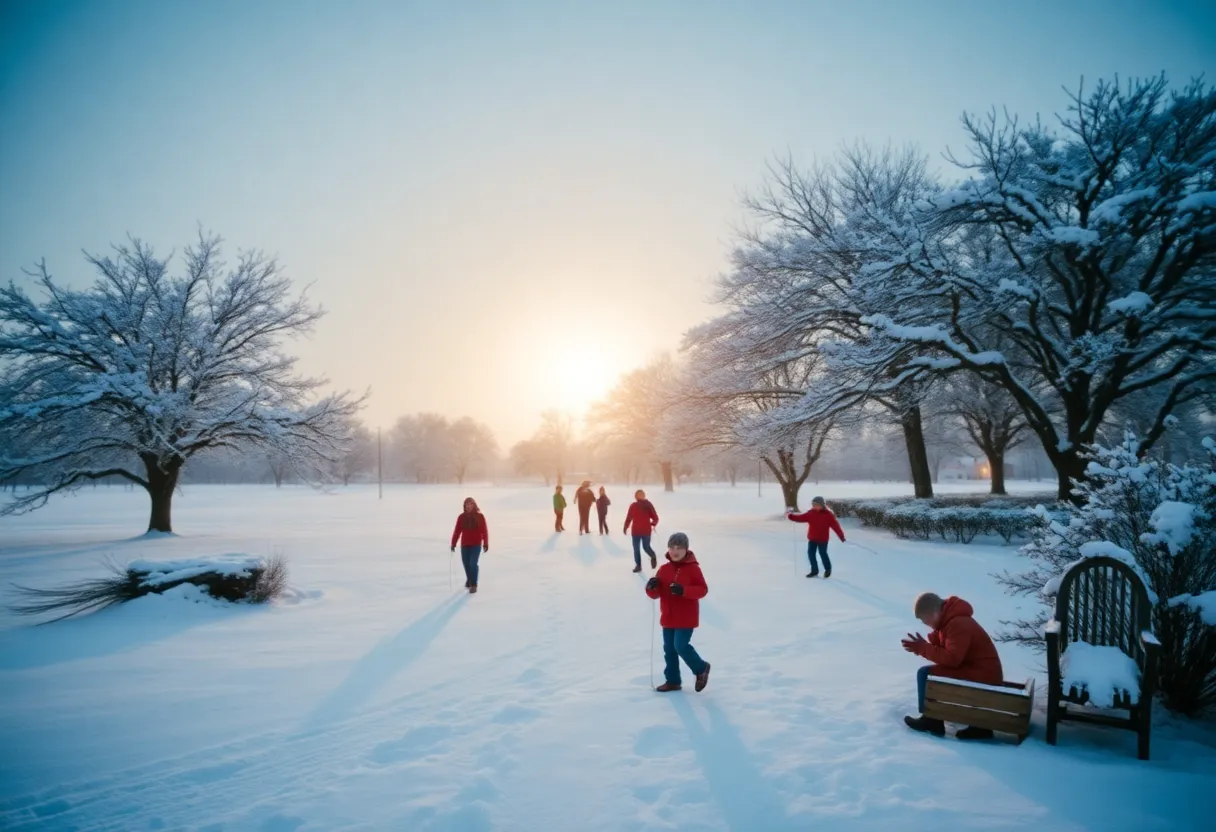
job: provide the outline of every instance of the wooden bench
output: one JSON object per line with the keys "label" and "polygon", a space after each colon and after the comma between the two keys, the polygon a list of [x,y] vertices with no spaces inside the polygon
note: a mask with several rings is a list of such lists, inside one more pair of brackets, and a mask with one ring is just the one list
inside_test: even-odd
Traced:
{"label": "wooden bench", "polygon": [[[1155,693],[1160,644],[1151,631],[1152,605],[1143,582],[1131,568],[1119,560],[1104,556],[1088,558],[1073,564],[1062,578],[1056,599],[1055,614],[1045,627],[1048,673],[1047,743],[1056,745],[1059,722],[1074,721],[1123,728],[1138,733],[1138,758],[1149,760],[1152,702]],[[1102,712],[1083,706],[1091,699],[1089,691],[1071,686],[1065,691],[1062,664],[1070,644],[1079,643],[1116,647],[1134,661],[1140,673],[1139,695],[1134,697],[1125,690],[1116,692],[1112,711]]]}
{"label": "wooden bench", "polygon": [[928,676],[926,688],[924,716],[1016,736],[1019,744],[1029,735],[1035,688],[1034,678],[1028,679],[1024,683],[1004,682],[998,686],[940,677]]}

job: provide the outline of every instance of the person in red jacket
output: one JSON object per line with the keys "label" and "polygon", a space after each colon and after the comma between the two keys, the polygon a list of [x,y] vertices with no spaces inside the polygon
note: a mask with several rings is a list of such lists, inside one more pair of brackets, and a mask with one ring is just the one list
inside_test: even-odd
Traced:
{"label": "person in red jacket", "polygon": [[797,515],[792,508],[787,510],[787,517],[794,522],[803,522],[808,524],[808,558],[812,569],[805,577],[812,578],[818,576],[819,569],[816,557],[817,550],[822,557],[824,568],[824,578],[830,578],[832,569],[827,549],[830,536],[829,532],[834,531],[842,542],[846,541],[844,533],[835,515],[827,508],[823,497],[815,496],[810,511]]}
{"label": "person in red jacket", "polygon": [[[985,630],[973,617],[973,608],[967,601],[953,596],[944,600],[934,593],[923,593],[914,600],[914,615],[931,630],[927,640],[919,634],[908,634],[902,643],[905,650],[933,662],[919,669],[917,675],[918,706],[923,715],[927,680],[930,675],[999,686],[1003,681],[1002,665],[994,644]],[[905,723],[914,730],[944,737],[945,727],[942,720],[922,717],[905,716]],[[992,737],[992,730],[966,727],[955,734],[960,739],[987,739]]]}
{"label": "person in red jacket", "polygon": [[635,503],[630,505],[625,518],[624,533],[629,534],[632,525],[632,540],[635,563],[634,573],[641,573],[641,551],[643,547],[649,556],[652,570],[657,568],[657,557],[650,543],[653,530],[658,524],[659,518],[653,504],[646,499],[645,492],[639,489],[635,493]]}
{"label": "person in red jacket", "polygon": [[711,666],[701,658],[690,642],[695,629],[699,624],[699,599],[706,596],[708,589],[703,574],[694,554],[689,549],[689,541],[686,534],[676,532],[668,540],[667,561],[646,584],[645,590],[650,599],[659,599],[665,658],[665,683],[655,689],[659,692],[681,691],[680,658],[684,661],[696,677],[695,690],[701,692],[707,685]]}
{"label": "person in red jacket", "polygon": [[470,497],[464,500],[463,511],[457,518],[451,541],[451,551],[455,552],[458,540],[461,548],[462,563],[466,574],[466,587],[470,593],[477,593],[479,570],[479,558],[481,553],[488,550],[488,528],[485,517],[480,511],[474,499]]}

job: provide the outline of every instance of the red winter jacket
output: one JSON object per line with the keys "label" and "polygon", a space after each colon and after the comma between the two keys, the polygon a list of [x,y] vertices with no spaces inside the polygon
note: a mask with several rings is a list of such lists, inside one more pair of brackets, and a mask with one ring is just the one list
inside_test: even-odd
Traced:
{"label": "red winter jacket", "polygon": [[488,527],[484,515],[479,511],[475,514],[476,522],[473,528],[466,528],[465,523],[466,513],[463,512],[458,516],[452,538],[451,545],[456,547],[458,539],[461,546],[482,546],[488,548]]}
{"label": "red winter jacket", "polygon": [[[648,597],[660,600],[660,624],[663,628],[680,629],[691,629],[699,626],[699,599],[707,595],[708,589],[701,570],[693,552],[689,551],[678,563],[669,559],[655,572],[660,586],[655,590],[647,590]],[[673,582],[684,586],[684,596],[673,595],[669,588]]]}
{"label": "red winter jacket", "polygon": [[973,618],[973,607],[965,600],[952,596],[945,600],[937,629],[928,634],[928,644],[921,647],[919,655],[934,663],[929,674],[987,684],[999,685],[1003,680],[1002,664],[994,644],[984,629]]}
{"label": "red winter jacket", "polygon": [[639,501],[635,500],[629,507],[625,518],[624,529],[626,533],[630,533],[630,527],[632,524],[632,535],[642,537],[650,536],[659,522],[659,518],[653,505],[647,498]]}
{"label": "red winter jacket", "polygon": [[821,543],[827,543],[830,538],[829,531],[834,531],[842,542],[846,539],[835,515],[829,510],[825,508],[820,510],[811,509],[802,514],[792,514],[788,515],[789,520],[796,522],[803,522],[808,524],[807,540],[812,542]]}

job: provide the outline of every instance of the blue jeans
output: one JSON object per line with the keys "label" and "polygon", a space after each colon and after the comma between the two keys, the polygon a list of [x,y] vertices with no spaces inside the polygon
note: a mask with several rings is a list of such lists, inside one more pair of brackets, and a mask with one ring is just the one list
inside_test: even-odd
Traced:
{"label": "blue jeans", "polygon": [[923,715],[927,684],[927,680],[930,674],[931,666],[925,665],[918,669],[916,676],[917,680],[918,710]]}
{"label": "blue jeans", "polygon": [[641,550],[644,548],[647,554],[652,558],[657,557],[650,544],[651,539],[651,535],[641,536],[633,535],[632,542],[635,561],[635,565],[641,567]]}
{"label": "blue jeans", "polygon": [[482,548],[479,544],[474,546],[461,546],[460,551],[467,582],[472,585],[478,584],[479,567],[478,563]]}
{"label": "blue jeans", "polygon": [[706,664],[690,643],[695,630],[691,628],[684,629],[662,628],[665,662],[665,682],[676,685],[681,684],[681,679],[679,659],[683,659],[695,675],[700,675],[705,669]]}
{"label": "blue jeans", "polygon": [[811,571],[817,573],[819,569],[816,557],[816,550],[822,558],[824,570],[831,571],[831,563],[828,556],[827,547],[827,542],[820,542],[808,541],[808,557],[811,567]]}

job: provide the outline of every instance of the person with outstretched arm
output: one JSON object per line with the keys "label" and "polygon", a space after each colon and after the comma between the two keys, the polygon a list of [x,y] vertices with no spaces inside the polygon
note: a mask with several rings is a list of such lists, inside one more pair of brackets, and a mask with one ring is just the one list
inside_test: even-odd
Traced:
{"label": "person with outstretched arm", "polygon": [[793,508],[786,509],[789,520],[808,524],[808,557],[811,569],[806,578],[818,577],[819,571],[816,552],[822,557],[824,569],[824,578],[830,578],[832,569],[827,550],[831,530],[835,532],[841,541],[845,542],[845,535],[834,513],[827,508],[823,497],[817,496],[812,499],[812,508],[807,512],[798,515]]}
{"label": "person with outstretched arm", "polygon": [[483,551],[488,551],[488,528],[486,520],[471,496],[464,500],[462,513],[458,516],[451,541],[451,551],[455,552],[458,542],[461,549],[462,562],[466,576],[465,586],[470,594],[477,592],[479,575],[479,557]]}

